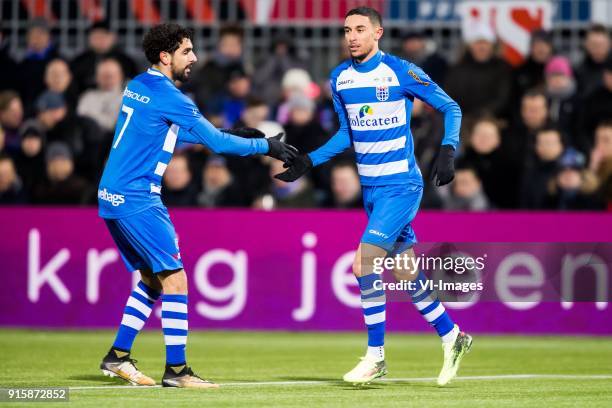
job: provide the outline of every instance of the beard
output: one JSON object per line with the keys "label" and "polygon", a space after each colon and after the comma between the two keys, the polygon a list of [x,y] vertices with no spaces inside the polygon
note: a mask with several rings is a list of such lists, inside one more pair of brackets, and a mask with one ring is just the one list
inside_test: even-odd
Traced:
{"label": "beard", "polygon": [[189,68],[191,68],[191,64],[181,69],[177,69],[173,66],[172,69],[173,78],[175,81],[186,82],[189,78],[189,74],[185,71]]}

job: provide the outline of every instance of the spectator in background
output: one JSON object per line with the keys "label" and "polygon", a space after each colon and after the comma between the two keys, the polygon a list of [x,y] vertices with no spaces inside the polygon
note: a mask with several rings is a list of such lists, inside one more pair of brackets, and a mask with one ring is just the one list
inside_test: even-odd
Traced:
{"label": "spectator in background", "polygon": [[70,112],[75,112],[78,98],[78,92],[73,80],[72,74],[66,61],[60,58],[56,58],[49,62],[45,70],[45,79],[46,91],[49,91],[62,94]]}
{"label": "spectator in background", "polygon": [[96,69],[96,88],[88,90],[81,95],[77,109],[77,114],[88,117],[96,122],[100,128],[106,132],[112,134],[114,130],[118,115],[122,102],[124,82],[123,72],[118,61],[112,58],[101,60]]}
{"label": "spectator in background", "polygon": [[595,131],[595,144],[591,152],[590,168],[595,171],[598,171],[602,164],[606,161],[612,160],[612,118],[609,118],[598,125]]}
{"label": "spectator in background", "polygon": [[203,111],[208,112],[210,108],[208,105],[215,98],[219,98],[224,92],[230,77],[231,73],[237,70],[243,72],[247,71],[242,59],[243,51],[243,32],[241,28],[237,26],[228,26],[221,29],[220,31],[217,49],[206,61],[203,66],[195,72],[192,79],[186,85],[185,90],[194,94],[196,105]]}
{"label": "spectator in background", "polygon": [[19,136],[19,130],[24,118],[24,108],[20,97],[16,92],[8,90],[0,92],[0,126],[4,132],[4,143],[7,151],[12,152],[18,150],[20,141]]}
{"label": "spectator in background", "polygon": [[33,197],[35,203],[42,204],[58,204],[69,205],[90,203],[93,193],[93,188],[88,184],[86,180],[74,173],[74,165],[73,156],[68,145],[62,142],[55,142],[48,145],[46,156],[46,179],[34,188]]}
{"label": "spectator in background", "polygon": [[557,172],[549,187],[549,193],[546,200],[546,207],[551,209],[566,210],[594,210],[602,208],[602,204],[600,199],[597,195],[598,183],[596,176],[591,172],[585,169],[586,162],[583,154],[572,148],[567,148],[558,161]]}
{"label": "spectator in background", "polygon": [[599,24],[595,24],[588,29],[584,42],[585,54],[583,60],[576,69],[577,75],[578,86],[580,90],[580,96],[585,97],[592,93],[601,86],[601,77],[605,62],[611,54],[610,34],[605,26]]}
{"label": "spectator in background", "polygon": [[272,49],[262,62],[261,66],[256,70],[253,79],[253,83],[254,93],[264,100],[268,104],[272,106],[278,105],[282,100],[283,96],[282,94],[281,81],[284,75],[289,69],[296,68],[306,69],[305,63],[296,56],[296,49],[290,36],[286,34],[279,34],[273,41]]}
{"label": "spectator in background", "polygon": [[0,152],[0,205],[23,204],[27,203],[27,197],[22,182],[17,174],[13,160],[7,153]]}
{"label": "spectator in background", "polygon": [[579,103],[576,93],[576,85],[569,60],[561,56],[555,56],[547,64],[545,70],[546,91],[549,105],[549,119],[555,126],[563,130],[573,136],[579,130],[577,126],[577,112]]}
{"label": "spectator in background", "polygon": [[538,90],[530,90],[522,97],[520,111],[520,118],[514,123],[507,142],[507,152],[511,154],[515,157],[526,158],[532,157],[534,150],[535,136],[538,131],[546,126],[549,122],[549,116],[547,100],[545,94]]}
{"label": "spectator in background", "polygon": [[163,176],[163,192],[162,197],[163,201],[166,206],[195,206],[196,202],[197,188],[192,181],[192,174],[189,167],[187,156],[179,153],[173,156]]}
{"label": "spectator in background", "polygon": [[451,194],[445,197],[443,207],[448,210],[461,211],[484,211],[490,209],[490,205],[486,195],[483,190],[481,181],[475,169],[469,165],[463,164],[459,164],[456,170],[455,179],[451,187]]}
{"label": "spectator in background", "polygon": [[50,92],[45,92],[38,99],[36,104],[38,112],[37,119],[46,133],[46,137],[49,143],[57,141],[64,142],[69,146],[71,153],[75,155],[75,163],[78,173],[93,182],[98,180],[99,175],[104,159],[100,154],[103,149],[103,134],[95,122],[90,119],[82,117],[68,111],[65,100],[61,94]]}
{"label": "spectator in background", "polygon": [[318,86],[313,82],[309,74],[306,70],[296,68],[288,70],[282,79],[283,97],[283,103],[279,105],[276,114],[276,121],[283,125],[285,125],[289,120],[289,110],[288,101],[295,95],[302,95],[314,100],[319,96],[320,90],[318,90]]}
{"label": "spectator in background", "polygon": [[138,66],[131,57],[124,53],[117,43],[117,38],[115,33],[111,31],[108,22],[101,21],[93,24],[90,29],[88,35],[88,48],[83,52],[74,58],[71,64],[79,94],[87,89],[96,87],[97,82],[96,77],[97,66],[104,59],[112,58],[118,61],[121,65],[123,77],[132,78],[138,74]]}
{"label": "spectator in background", "polygon": [[222,106],[224,119],[224,127],[229,128],[233,127],[235,123],[237,123],[240,118],[251,90],[251,80],[244,70],[240,69],[235,69],[230,74],[228,80],[226,92],[223,98]]}
{"label": "spectator in background", "polygon": [[2,68],[2,75],[0,75],[0,91],[9,90],[17,90],[19,85],[15,81],[19,76],[18,66],[15,60],[10,53],[10,46],[9,41],[5,40],[2,30],[0,28],[0,65]]}
{"label": "spectator in background", "polygon": [[241,113],[241,118],[233,125],[236,127],[245,127],[258,128],[259,125],[269,117],[270,111],[269,107],[264,100],[257,96],[251,96],[246,99],[245,106]]}
{"label": "spectator in background", "polygon": [[328,134],[333,134],[338,130],[339,126],[338,116],[334,108],[331,90],[330,82],[326,80],[320,84],[321,93],[317,101],[317,117],[322,126]]}
{"label": "spectator in background", "polygon": [[268,209],[279,208],[311,208],[316,207],[317,203],[315,192],[311,186],[308,178],[303,177],[291,183],[287,183],[273,177],[275,175],[285,170],[281,161],[277,160],[271,160],[269,176],[272,182],[270,194],[264,195],[256,199],[253,206],[256,208]]}
{"label": "spectator in background", "polygon": [[513,101],[515,101],[515,105],[519,105],[521,98],[528,90],[536,88],[543,88],[545,81],[544,70],[548,61],[552,58],[554,50],[552,41],[552,37],[550,33],[542,30],[538,30],[531,33],[531,39],[529,53],[524,63],[515,69],[514,76],[514,94]]}
{"label": "spectator in background", "polygon": [[607,210],[612,210],[612,119],[609,119],[599,124],[595,131],[595,145],[591,152],[590,168],[597,176],[600,181],[601,194],[606,204]]}
{"label": "spectator in background", "polygon": [[433,81],[440,84],[444,83],[446,73],[448,64],[444,57],[436,53],[434,48],[436,43],[427,44],[425,34],[420,31],[411,31],[404,34],[402,38],[402,58],[419,66],[430,76]]}
{"label": "spectator in background", "polygon": [[550,180],[554,178],[557,170],[557,163],[564,149],[564,145],[562,135],[558,129],[551,127],[545,127],[537,132],[535,146],[535,158],[528,161],[522,178],[520,200],[520,207],[528,209],[544,209]]}
{"label": "spectator in background", "polygon": [[485,193],[495,208],[516,208],[518,204],[518,191],[520,176],[518,167],[511,157],[502,147],[502,142],[499,124],[495,119],[487,117],[477,120],[470,133],[469,146],[466,150],[464,157],[465,164],[476,170],[479,179],[482,180],[482,185]]}
{"label": "spectator in background", "polygon": [[247,206],[248,204],[242,191],[239,185],[234,182],[234,179],[227,165],[227,160],[222,156],[210,156],[203,169],[202,180],[202,189],[197,195],[197,206],[212,208],[219,207],[228,207]]}
{"label": "spectator in background", "polygon": [[354,163],[347,161],[341,161],[334,164],[331,170],[331,194],[323,204],[324,207],[341,209],[344,208],[363,208],[362,199],[361,186],[358,174],[356,169]]}
{"label": "spectator in background", "polygon": [[[225,157],[227,166],[231,173],[233,178],[233,182],[239,186],[242,193],[244,202],[250,204],[258,197],[265,193],[269,190],[271,182],[269,174],[269,168],[270,158],[263,156],[238,157],[229,155]],[[272,137],[284,132],[283,127],[276,122],[263,120],[258,122],[255,128],[261,131],[267,137]],[[264,111],[263,106],[259,106],[246,115],[251,123],[257,122],[263,115]],[[253,99],[253,104],[258,105],[257,99]],[[282,139],[286,142],[286,137]]]}
{"label": "spectator in background", "polygon": [[27,116],[30,116],[34,111],[34,103],[37,97],[44,91],[45,87],[44,79],[45,73],[45,69],[48,63],[59,56],[57,49],[51,40],[51,33],[47,22],[43,19],[35,19],[30,24],[27,34],[27,50],[24,58],[19,65],[19,76],[17,83]]}
{"label": "spectator in background", "polygon": [[602,85],[591,94],[584,102],[582,106],[579,123],[581,132],[577,136],[575,140],[575,145],[583,152],[589,152],[592,148],[594,143],[593,138],[596,126],[603,121],[612,118],[612,55],[606,62],[602,74]]}
{"label": "spectator in background", "polygon": [[[286,142],[294,146],[301,152],[309,152],[314,150],[325,143],[329,136],[315,116],[315,111],[316,107],[314,101],[304,95],[295,92],[290,98],[286,105],[289,114],[288,121],[285,126]],[[325,163],[324,165],[315,167],[309,175],[316,189],[328,191],[330,187],[329,183],[330,179],[331,163]]]}
{"label": "spectator in background", "polygon": [[15,163],[19,174],[27,191],[32,191],[35,186],[42,183],[45,175],[45,162],[44,155],[45,133],[40,124],[34,119],[29,119],[23,123],[20,129],[20,149],[15,155]]}
{"label": "spectator in background", "polygon": [[505,61],[495,55],[495,46],[496,38],[491,28],[485,24],[475,26],[471,31],[464,34],[467,44],[467,50],[459,63],[451,67],[447,73],[445,89],[450,96],[458,102],[467,121],[484,114],[488,114],[498,117],[506,117],[512,82],[512,77],[510,68]]}
{"label": "spectator in background", "polygon": [[309,152],[314,150],[327,141],[328,136],[323,128],[315,116],[315,102],[306,96],[299,94],[294,94],[289,100],[287,104],[289,115],[288,121],[285,126],[286,138],[286,142],[292,145],[302,152]]}

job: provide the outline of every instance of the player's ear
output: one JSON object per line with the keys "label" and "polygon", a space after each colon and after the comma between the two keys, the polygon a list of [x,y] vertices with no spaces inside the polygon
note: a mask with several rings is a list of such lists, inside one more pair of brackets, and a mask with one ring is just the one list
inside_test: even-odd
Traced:
{"label": "player's ear", "polygon": [[375,32],[374,30],[375,36],[375,40],[380,40],[380,39],[383,35],[384,30],[383,27],[379,26],[375,27]]}
{"label": "player's ear", "polygon": [[160,62],[164,65],[169,65],[171,62],[171,57],[170,53],[163,51],[161,52],[160,53]]}

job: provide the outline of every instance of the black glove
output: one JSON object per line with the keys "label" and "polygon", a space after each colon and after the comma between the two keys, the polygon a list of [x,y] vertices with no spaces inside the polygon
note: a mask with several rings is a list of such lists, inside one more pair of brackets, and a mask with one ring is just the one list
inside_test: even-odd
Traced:
{"label": "black glove", "polygon": [[259,130],[254,128],[246,127],[240,127],[242,128],[228,129],[221,129],[221,131],[238,136],[246,138],[265,138],[265,134]]}
{"label": "black glove", "polygon": [[450,183],[454,178],[455,169],[454,168],[454,153],[455,151],[453,147],[449,145],[442,145],[434,158],[431,173],[431,178],[434,182],[436,186],[441,186]]}
{"label": "black glove", "polygon": [[286,164],[289,163],[290,165],[297,156],[299,151],[293,146],[280,141],[284,133],[280,133],[273,137],[266,139],[269,145],[269,151],[266,155],[282,161]]}
{"label": "black glove", "polygon": [[286,164],[283,166],[289,169],[274,176],[276,178],[282,181],[291,182],[296,180],[308,172],[313,166],[313,164],[310,158],[307,154],[296,156],[292,163]]}

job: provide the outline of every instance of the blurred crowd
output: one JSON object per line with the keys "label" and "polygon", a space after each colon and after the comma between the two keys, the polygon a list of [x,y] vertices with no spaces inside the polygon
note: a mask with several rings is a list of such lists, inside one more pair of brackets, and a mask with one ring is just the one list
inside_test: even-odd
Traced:
{"label": "blurred crowd", "polygon": [[[612,210],[612,60],[610,34],[606,26],[594,25],[585,33],[583,58],[575,64],[556,52],[550,33],[539,31],[532,33],[529,54],[523,64],[513,68],[500,58],[495,33],[483,26],[465,36],[465,49],[458,60],[452,63],[435,51],[435,44],[421,32],[408,32],[401,38],[398,55],[422,67],[461,106],[464,116],[455,182],[444,188],[433,188],[428,180],[429,166],[441,141],[444,125],[441,116],[430,107],[416,99],[411,119],[416,155],[427,183],[421,207],[465,211],[504,209]],[[145,69],[119,47],[116,36],[104,22],[93,24],[88,33],[88,48],[69,61],[60,54],[45,21],[35,19],[27,32],[27,52],[21,61],[14,60],[0,37],[0,204],[87,205],[96,204],[97,186],[111,143],[126,81]],[[312,151],[331,137],[338,125],[327,80],[315,81],[308,72],[308,62],[299,58],[291,37],[279,35],[267,54],[258,56],[256,64],[243,58],[243,34],[239,27],[228,26],[221,31],[217,49],[202,58],[184,89],[211,123],[220,128],[247,126],[258,128],[270,137],[284,131],[286,141],[304,152]],[[359,181],[351,150],[313,171],[309,176],[288,184],[270,177],[282,171],[282,163],[266,157],[240,158],[214,155],[202,146],[179,144],[163,178],[163,199],[168,206],[279,208],[358,208],[362,205]]]}

